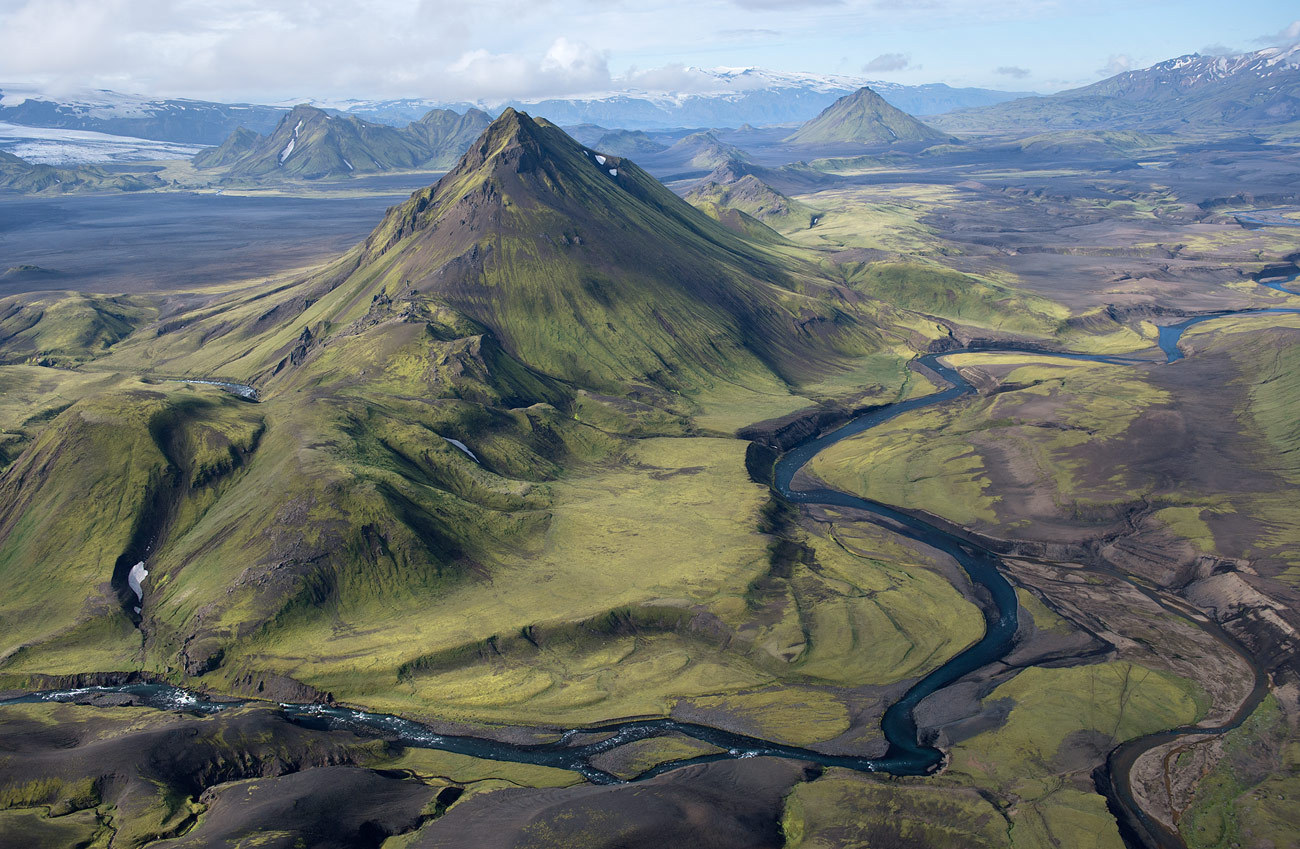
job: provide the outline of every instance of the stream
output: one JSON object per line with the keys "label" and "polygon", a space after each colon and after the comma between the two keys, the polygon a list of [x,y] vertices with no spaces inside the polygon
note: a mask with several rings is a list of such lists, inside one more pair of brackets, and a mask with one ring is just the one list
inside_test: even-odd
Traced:
{"label": "stream", "polygon": [[[912,410],[943,403],[974,392],[973,386],[940,359],[963,350],[924,355],[919,361],[952,385],[946,390],[868,411],[829,433],[805,441],[782,456],[774,467],[774,487],[792,503],[855,508],[886,519],[894,531],[951,555],[965,570],[974,584],[986,590],[992,605],[985,610],[986,632],[981,639],[919,680],[883,714],[882,729],[889,746],[883,758],[829,755],[800,747],[788,746],[708,726],[668,718],[619,722],[568,731],[556,742],[541,744],[520,744],[477,737],[440,734],[419,723],[396,716],[322,704],[281,704],[285,716],[297,724],[321,730],[345,730],[387,738],[408,746],[443,750],[488,759],[535,764],[577,771],[595,783],[614,783],[620,779],[591,765],[592,757],[635,740],[675,732],[715,745],[724,752],[665,763],[635,778],[641,780],[684,765],[724,759],[764,756],[809,761],[823,766],[900,775],[926,775],[942,764],[941,750],[919,743],[913,709],[924,698],[1009,652],[1018,625],[1015,589],[999,572],[999,557],[934,525],[883,504],[830,489],[801,490],[791,487],[795,474],[823,449]],[[163,684],[131,684],[27,694],[0,704],[80,700],[95,692],[129,694],[147,706],[209,714],[246,702],[212,699]],[[1117,357],[1051,353],[1051,357],[1113,363],[1137,362]],[[1008,346],[995,349],[971,349],[987,352],[1024,352]],[[601,738],[594,742],[583,742],[584,734]]]}
{"label": "stream", "polygon": [[[664,763],[631,780],[640,781],[689,764],[764,756],[784,758],[855,770],[917,776],[933,772],[943,764],[942,751],[919,742],[914,710],[920,701],[974,671],[1002,658],[1011,650],[1018,625],[1018,602],[1013,586],[998,570],[1003,560],[990,551],[922,519],[890,506],[832,489],[794,489],[795,474],[824,449],[910,411],[944,403],[975,392],[972,384],[940,359],[958,353],[1033,353],[1048,357],[1118,364],[1151,363],[1150,359],[1051,352],[1003,345],[926,354],[918,359],[951,385],[939,392],[870,410],[832,431],[804,441],[780,457],[774,467],[774,489],[791,503],[857,509],[881,518],[892,531],[951,555],[987,597],[985,636],[914,683],[883,715],[882,730],[889,747],[881,758],[828,755],[800,747],[788,746],[704,725],[666,718],[624,721],[567,731],[551,743],[523,744],[478,737],[437,733],[425,725],[396,716],[322,704],[280,704],[284,717],[304,727],[382,737],[406,746],[442,750],[486,759],[533,764],[577,771],[593,783],[616,784],[623,780],[592,765],[593,757],[632,741],[676,732],[719,747],[723,752]],[[164,684],[131,684],[33,693],[0,702],[6,704],[79,701],[94,693],[128,694],[142,705],[209,715],[248,702],[210,698]],[[1112,773],[1124,766],[1111,783],[1111,802],[1130,817],[1143,818],[1127,784],[1127,770],[1143,751],[1179,736],[1223,732],[1246,718],[1240,712],[1233,722],[1220,727],[1175,729],[1124,743],[1111,754]],[[1297,314],[1300,309],[1263,309],[1198,316],[1160,330],[1158,344],[1170,364],[1184,357],[1177,345],[1187,327],[1228,315]]]}
{"label": "stream", "polygon": [[1284,217],[1288,214],[1295,214],[1298,210],[1294,207],[1276,207],[1267,209],[1244,211],[1229,213],[1241,223],[1254,225],[1258,227],[1300,227],[1300,219]]}

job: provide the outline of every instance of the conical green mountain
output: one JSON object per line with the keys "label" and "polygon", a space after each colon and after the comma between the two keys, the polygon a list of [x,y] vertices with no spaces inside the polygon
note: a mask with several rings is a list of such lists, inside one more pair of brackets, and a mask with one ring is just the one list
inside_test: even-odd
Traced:
{"label": "conical green mountain", "polygon": [[748,174],[730,180],[717,172],[701,182],[686,195],[686,200],[699,208],[711,206],[739,211],[773,228],[786,230],[807,229],[817,214],[812,208],[776,190],[754,175]]}
{"label": "conical green mountain", "polygon": [[875,145],[922,141],[945,141],[951,137],[923,123],[888,103],[869,87],[865,87],[838,100],[786,139],[787,143],[799,145],[862,144]]}
{"label": "conical green mountain", "polygon": [[[487,329],[513,357],[554,378],[608,391],[644,381],[675,389],[690,382],[689,375],[762,371],[793,381],[833,356],[837,340],[849,344],[859,330],[851,320],[829,321],[836,311],[811,295],[819,285],[804,267],[744,240],[676,196],[632,162],[585,148],[554,126],[509,109],[475,142],[455,170],[391,211],[358,252],[334,272],[329,293],[312,310],[335,324],[361,316],[377,296],[429,300]],[[812,317],[826,318],[827,339],[808,329],[822,324]]]}
{"label": "conical green mountain", "polygon": [[700,132],[686,136],[662,153],[662,158],[682,161],[686,165],[698,168],[711,170],[732,163],[746,163],[750,161],[749,155],[741,149],[723,142],[710,132]]}
{"label": "conical green mountain", "polygon": [[[689,544],[640,536],[645,510],[667,510],[655,528],[726,527],[746,552],[728,567],[727,592],[741,592],[766,571],[769,540],[759,529],[767,490],[746,478],[739,444],[717,439],[644,439],[720,432],[723,426],[695,418],[711,390],[727,404],[775,396],[784,410],[788,384],[818,379],[848,355],[879,352],[912,334],[889,308],[818,276],[819,267],[793,246],[744,239],[679,198],[631,162],[588,149],[551,125],[507,109],[442,179],[391,210],[364,242],[321,270],[221,295],[206,303],[100,299],[65,305],[14,301],[0,354],[95,361],[93,369],[11,377],[20,393],[43,381],[56,388],[0,446],[0,578],[8,590],[0,602],[0,685],[39,676],[130,669],[283,700],[317,697],[303,685],[394,708],[393,695],[440,668],[481,675],[480,646],[511,652],[549,638],[563,655],[632,615],[669,632],[694,614],[660,603],[720,563],[707,550],[680,568],[661,549]],[[183,375],[253,383],[260,403],[173,379]],[[138,563],[148,574],[138,596],[129,577]]]}

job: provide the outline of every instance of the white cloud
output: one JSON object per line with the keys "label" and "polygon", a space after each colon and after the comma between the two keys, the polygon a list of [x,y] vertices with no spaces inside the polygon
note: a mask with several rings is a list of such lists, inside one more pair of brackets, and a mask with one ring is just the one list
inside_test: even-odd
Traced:
{"label": "white cloud", "polygon": [[[1001,62],[988,46],[1002,36],[1019,45],[1023,34],[990,32],[988,38],[960,41],[952,33],[1025,20],[1051,40],[1054,25],[1078,11],[1073,0],[513,0],[163,0],[0,0],[0,82],[32,83],[57,92],[93,87],[154,95],[268,102],[307,98],[424,97],[449,101],[576,94],[608,86],[608,78],[625,72],[630,79],[677,78],[659,89],[689,92],[710,84],[686,72],[682,65],[759,65],[785,70],[852,72],[862,59],[835,66],[839,56],[858,54],[894,66],[901,55],[908,65],[878,69],[916,71],[922,58],[938,80],[967,85]],[[1085,74],[1096,65],[1085,46],[1068,45],[1061,58],[1034,62],[1036,75]],[[1089,0],[1104,10],[1156,4],[1158,0]],[[1206,28],[1193,44],[1213,40],[1218,30]],[[1132,49],[1117,35],[1114,51]],[[630,65],[658,70],[622,72]]]}
{"label": "white cloud", "polygon": [[554,41],[544,55],[537,57],[514,53],[494,54],[482,49],[464,53],[445,69],[452,82],[452,90],[473,93],[475,99],[514,98],[531,96],[587,93],[608,89],[612,81],[605,55],[583,43],[561,37]]}
{"label": "white cloud", "polygon": [[732,0],[736,5],[746,9],[790,11],[815,6],[835,6],[842,5],[842,0]]}
{"label": "white cloud", "polygon": [[719,30],[714,34],[720,39],[741,41],[758,40],[781,36],[780,31],[764,28],[729,28]]}
{"label": "white cloud", "polygon": [[735,5],[749,10],[803,13],[821,7],[843,7],[859,14],[868,14],[878,19],[901,18],[967,17],[985,19],[1017,19],[1063,9],[1067,4],[1067,0],[729,0]]}
{"label": "white cloud", "polygon": [[1099,76],[1108,77],[1117,75],[1133,69],[1134,65],[1134,61],[1131,56],[1124,54],[1112,54],[1109,57],[1105,66],[1095,71]]}
{"label": "white cloud", "polygon": [[[576,16],[557,16],[546,1],[496,0],[475,4],[427,0],[175,0],[0,0],[0,80],[32,82],[66,90],[100,87],[157,94],[274,100],[303,96],[423,96],[465,100],[497,94],[508,85],[515,92],[535,93],[545,85],[567,94],[606,83],[609,75],[606,56],[583,39],[555,29]],[[581,8],[590,0],[574,0]]]}
{"label": "white cloud", "polygon": [[877,56],[865,64],[862,68],[865,73],[895,71],[907,69],[910,65],[910,57],[901,53],[885,53]]}
{"label": "white cloud", "polygon": [[606,55],[594,50],[584,43],[574,41],[561,37],[554,41],[541,61],[541,71],[548,73],[553,73],[576,79],[610,79]]}
{"label": "white cloud", "polygon": [[1016,66],[1000,66],[994,70],[998,75],[1021,79],[1028,77],[1031,72],[1027,69]]}
{"label": "white cloud", "polygon": [[674,63],[659,68],[640,70],[634,67],[628,70],[618,81],[618,85],[632,89],[647,91],[667,91],[687,93],[706,93],[724,90],[718,79],[695,68],[688,67],[679,63]]}
{"label": "white cloud", "polygon": [[1280,46],[1288,46],[1295,43],[1300,42],[1300,19],[1296,19],[1276,33],[1259,37],[1253,40],[1260,44]]}

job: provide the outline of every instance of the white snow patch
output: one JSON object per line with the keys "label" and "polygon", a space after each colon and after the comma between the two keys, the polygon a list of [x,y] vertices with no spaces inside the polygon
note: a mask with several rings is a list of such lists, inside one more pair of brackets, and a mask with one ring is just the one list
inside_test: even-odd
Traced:
{"label": "white snow patch", "polygon": [[595,158],[598,164],[603,165],[607,162],[606,157],[602,155],[595,155]]}
{"label": "white snow patch", "polygon": [[279,156],[279,161],[282,165],[291,154],[295,148],[296,142],[299,138],[299,134],[304,122],[300,120],[293,130],[293,136]]}
{"label": "white snow patch", "polygon": [[477,463],[479,460],[475,454],[462,442],[456,439],[443,437],[447,442],[458,448]]}
{"label": "white snow patch", "polygon": [[615,167],[615,169],[609,169],[609,174],[616,177],[618,175],[618,171]]}
{"label": "white snow patch", "polygon": [[[142,583],[150,573],[144,567],[143,560],[134,565],[131,569],[128,576],[128,584],[139,600],[143,600],[143,590]],[[139,607],[135,608],[139,613]]]}
{"label": "white snow patch", "polygon": [[347,166],[350,171],[353,171],[354,169],[353,165],[347,160],[343,159],[344,164]]}

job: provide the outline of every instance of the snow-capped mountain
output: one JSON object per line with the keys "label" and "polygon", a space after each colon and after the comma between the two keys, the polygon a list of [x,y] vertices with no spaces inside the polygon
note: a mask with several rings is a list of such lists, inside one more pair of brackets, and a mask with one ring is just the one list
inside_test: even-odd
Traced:
{"label": "snow-capped mountain", "polygon": [[1221,56],[1186,55],[1162,62],[1145,69],[1125,72],[1074,92],[1131,98],[1148,96],[1155,93],[1192,93],[1199,89],[1216,87],[1224,84],[1245,82],[1249,86],[1275,78],[1293,76],[1300,68],[1300,43],[1287,47],[1272,47],[1250,53]]}
{"label": "snow-capped mountain", "polygon": [[218,144],[240,125],[262,132],[272,129],[287,109],[249,104],[228,104],[196,100],[151,98],[105,90],[86,90],[68,93],[51,93],[29,85],[0,83],[0,121],[27,126],[89,131],[185,144]]}
{"label": "snow-capped mountain", "polygon": [[929,115],[956,108],[1004,102],[1022,94],[936,84],[909,86],[852,76],[778,72],[752,68],[683,69],[657,81],[649,76],[631,77],[615,90],[592,92],[570,97],[499,101],[456,102],[427,98],[372,100],[331,100],[303,97],[269,105],[229,104],[198,100],[153,98],[102,90],[87,90],[65,94],[46,92],[32,86],[0,84],[0,121],[29,126],[84,130],[188,144],[219,144],[240,126],[262,134],[270,132],[293,105],[302,103],[400,127],[419,119],[433,109],[451,109],[463,113],[474,107],[495,114],[511,105],[563,125],[594,124],[609,128],[652,129],[795,124],[808,120],[838,99],[868,84],[896,107],[917,115]]}
{"label": "snow-capped mountain", "polygon": [[1257,127],[1300,121],[1300,44],[1226,56],[1185,55],[1143,69],[1125,72],[1087,86],[1043,97],[1031,97],[983,108],[957,110],[934,120],[937,125],[948,131],[1047,129],[1160,129],[1173,130]]}
{"label": "snow-capped mountain", "polygon": [[942,84],[910,86],[853,76],[781,72],[752,68],[683,69],[666,85],[654,86],[634,77],[617,89],[563,98],[536,98],[501,101],[448,102],[430,99],[311,101],[318,107],[351,113],[368,119],[397,124],[415,119],[433,108],[450,108],[462,111],[472,107],[495,113],[510,105],[563,125],[594,124],[609,128],[656,129],[804,123],[836,100],[868,85],[893,105],[912,114],[930,115],[956,108],[1005,102],[1023,94],[972,88],[955,88]]}

